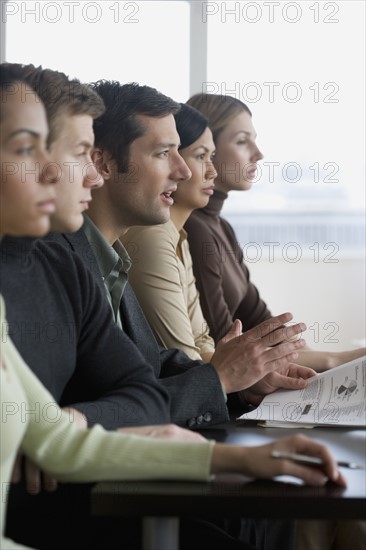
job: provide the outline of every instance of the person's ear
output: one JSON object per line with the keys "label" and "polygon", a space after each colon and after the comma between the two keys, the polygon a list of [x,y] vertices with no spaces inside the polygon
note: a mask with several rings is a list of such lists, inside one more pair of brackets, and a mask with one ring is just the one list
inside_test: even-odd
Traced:
{"label": "person's ear", "polygon": [[112,160],[108,152],[97,147],[95,147],[91,154],[92,162],[96,167],[98,172],[102,177],[104,181],[109,180],[111,176],[111,168]]}

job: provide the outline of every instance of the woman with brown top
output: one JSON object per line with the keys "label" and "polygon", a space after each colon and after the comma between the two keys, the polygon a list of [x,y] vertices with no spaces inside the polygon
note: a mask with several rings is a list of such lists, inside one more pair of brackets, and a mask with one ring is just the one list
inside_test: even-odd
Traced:
{"label": "woman with brown top", "polygon": [[[256,144],[256,133],[253,125],[251,112],[245,104],[234,97],[210,94],[196,94],[186,102],[197,109],[208,118],[216,148],[214,163],[218,175],[215,181],[215,190],[206,207],[194,211],[184,226],[187,233],[193,264],[193,269],[200,297],[203,314],[209,326],[210,333],[216,342],[225,335],[232,325],[235,319],[241,319],[244,331],[252,328],[271,316],[270,312],[255,286],[250,279],[249,271],[243,260],[243,254],[232,226],[221,215],[222,207],[230,191],[246,191],[251,188],[256,175],[257,163],[264,157]],[[299,353],[297,363],[311,367],[317,370],[324,370],[352,360],[365,354],[365,348],[343,352],[321,352],[304,348]]]}
{"label": "woman with brown top", "polygon": [[[221,217],[221,210],[229,192],[235,190],[248,191],[251,187],[256,174],[256,166],[263,156],[256,143],[256,133],[253,126],[251,112],[245,104],[233,97],[209,94],[196,94],[188,100],[188,104],[194,107],[207,117],[213,134],[216,150],[214,162],[218,175],[215,181],[215,190],[207,206],[193,212],[185,225],[188,237],[197,287],[200,293],[202,310],[210,329],[210,333],[217,342],[227,331],[235,319],[240,319],[246,331],[272,315],[260,297],[259,292],[250,279],[249,271],[243,260],[243,254],[233,229],[227,220]],[[366,522],[344,521],[328,521],[298,521],[297,532],[296,550],[328,550],[336,548],[363,548],[366,530]],[[304,348],[298,352],[297,363],[321,370],[333,367],[365,354],[365,348],[344,352],[319,352]]]}

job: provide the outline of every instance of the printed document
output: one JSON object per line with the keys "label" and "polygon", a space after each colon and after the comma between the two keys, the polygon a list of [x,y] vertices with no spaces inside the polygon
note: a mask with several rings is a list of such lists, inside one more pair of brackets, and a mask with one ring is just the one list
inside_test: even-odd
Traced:
{"label": "printed document", "polygon": [[241,416],[240,419],[246,419],[264,421],[269,426],[273,423],[277,426],[289,427],[289,423],[296,425],[357,426],[366,426],[366,355],[360,358],[321,373],[308,380],[308,386],[301,390],[279,390],[265,397],[260,405],[255,410]]}

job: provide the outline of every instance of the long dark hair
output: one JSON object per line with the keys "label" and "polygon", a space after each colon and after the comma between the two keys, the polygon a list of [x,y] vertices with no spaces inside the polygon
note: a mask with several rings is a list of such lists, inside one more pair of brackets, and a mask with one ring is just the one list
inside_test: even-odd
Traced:
{"label": "long dark hair", "polygon": [[180,137],[180,145],[179,150],[185,149],[197,140],[201,136],[208,126],[208,119],[196,109],[186,104],[181,104],[180,110],[174,115],[177,131]]}

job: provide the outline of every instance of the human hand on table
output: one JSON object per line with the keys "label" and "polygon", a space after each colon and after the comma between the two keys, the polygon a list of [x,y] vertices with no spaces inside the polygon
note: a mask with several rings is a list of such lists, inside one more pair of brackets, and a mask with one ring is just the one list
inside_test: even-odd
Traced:
{"label": "human hand on table", "polygon": [[308,380],[317,374],[313,369],[292,363],[288,363],[276,370],[271,372],[251,387],[242,391],[241,394],[244,397],[245,401],[255,406],[259,405],[265,396],[270,394],[279,389],[297,390],[305,388],[308,383]]}
{"label": "human hand on table", "polygon": [[[341,486],[346,488],[346,478],[339,472],[336,462],[327,448],[318,442],[300,434],[297,434],[265,445],[248,447],[220,444],[216,444],[213,450],[211,473],[228,472],[235,472],[258,478],[271,478],[282,475],[291,475],[303,480],[307,485],[324,486],[329,480]],[[270,454],[274,451],[280,451],[306,455],[321,458],[324,464],[322,467],[315,467],[284,458],[273,458]]]}

